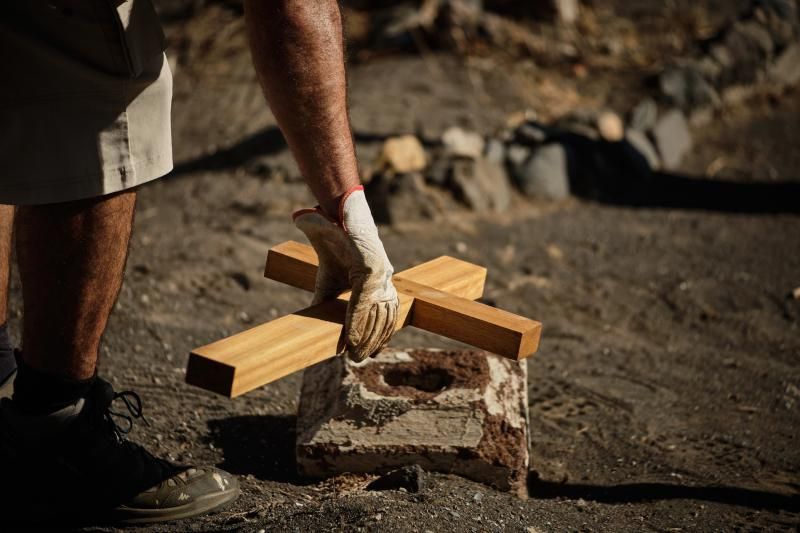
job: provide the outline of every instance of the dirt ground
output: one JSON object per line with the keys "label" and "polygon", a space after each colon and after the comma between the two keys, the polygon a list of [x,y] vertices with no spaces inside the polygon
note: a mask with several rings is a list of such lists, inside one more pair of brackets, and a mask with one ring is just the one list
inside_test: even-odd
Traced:
{"label": "dirt ground", "polygon": [[[577,200],[536,204],[517,198],[510,212],[482,217],[457,209],[435,224],[417,219],[380,228],[392,261],[398,269],[447,253],[490,267],[486,299],[503,308],[544,322],[541,350],[529,361],[531,452],[530,498],[525,501],[454,476],[433,473],[422,493],[364,491],[367,478],[343,477],[318,482],[300,479],[294,471],[294,426],[301,375],[293,375],[232,401],[184,384],[189,349],[307,305],[310,295],[262,278],[266,250],[275,243],[303,237],[290,223],[290,212],[311,202],[258,94],[235,16],[214,6],[191,20],[167,29],[178,56],[174,111],[177,172],[142,189],[126,281],[106,336],[100,371],[118,387],[141,393],[150,427],[140,426],[132,437],[173,460],[216,464],[240,476],[244,493],[234,505],[212,516],[142,529],[146,531],[641,531],[796,531],[800,523],[800,301],[790,294],[800,283],[800,216],[795,213],[727,213],[707,209],[637,208]],[[434,139],[447,125],[467,125],[489,134],[520,108],[546,109],[558,98],[561,79],[573,107],[592,100],[623,107],[625,100],[615,86],[635,95],[643,89],[630,73],[603,69],[583,81],[570,80],[561,67],[542,68],[463,58],[445,53],[422,57],[388,55],[352,65],[350,72],[353,122],[362,163],[370,164],[383,136],[411,131]],[[695,146],[682,171],[697,178],[758,183],[800,180],[800,156],[795,143],[800,115],[800,92],[793,91],[725,109],[710,125],[694,130]],[[417,331],[404,331],[392,340],[395,347],[447,347],[455,344]],[[175,42],[204,31],[215,36],[205,48]],[[12,282],[12,324],[18,328],[21,306],[18,281]]]}

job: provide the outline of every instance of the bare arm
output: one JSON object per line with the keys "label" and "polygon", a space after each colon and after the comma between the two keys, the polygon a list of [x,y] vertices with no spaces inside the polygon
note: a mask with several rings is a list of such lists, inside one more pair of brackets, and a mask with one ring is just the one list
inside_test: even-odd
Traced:
{"label": "bare arm", "polygon": [[340,197],[359,183],[357,164],[347,110],[343,36],[340,10],[336,0],[245,0],[245,11],[247,28],[254,64],[265,95],[303,175],[324,211],[332,215],[336,214]]}

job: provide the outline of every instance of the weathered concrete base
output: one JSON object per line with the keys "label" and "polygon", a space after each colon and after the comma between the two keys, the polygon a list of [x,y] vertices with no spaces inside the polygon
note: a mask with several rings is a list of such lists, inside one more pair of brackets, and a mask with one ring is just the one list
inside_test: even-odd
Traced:
{"label": "weathered concrete base", "polygon": [[335,358],[306,370],[300,403],[297,432],[297,462],[302,475],[322,477],[344,472],[383,473],[399,466],[417,464],[426,470],[453,473],[525,496],[528,456],[527,365],[482,352],[425,350],[386,350],[376,358],[357,365],[344,358]]}

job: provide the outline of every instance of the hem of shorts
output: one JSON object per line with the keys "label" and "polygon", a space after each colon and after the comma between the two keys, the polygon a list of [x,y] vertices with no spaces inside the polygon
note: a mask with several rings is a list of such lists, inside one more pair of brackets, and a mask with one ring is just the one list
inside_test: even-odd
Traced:
{"label": "hem of shorts", "polygon": [[[136,188],[140,186],[165,176],[173,170],[174,166],[172,157],[151,159],[145,171],[138,169],[135,173],[138,177],[130,183],[123,184],[121,178],[117,184],[107,187],[97,186],[108,179],[109,172],[101,172],[85,175],[78,179],[65,182],[52,182],[30,187],[18,188],[11,190],[4,188],[0,182],[0,204],[6,205],[29,206],[52,204],[69,202],[104,196]],[[129,176],[135,172],[132,167],[125,167],[116,171],[118,179],[123,173]],[[63,186],[66,191],[58,190]],[[81,184],[87,185],[81,188]]]}

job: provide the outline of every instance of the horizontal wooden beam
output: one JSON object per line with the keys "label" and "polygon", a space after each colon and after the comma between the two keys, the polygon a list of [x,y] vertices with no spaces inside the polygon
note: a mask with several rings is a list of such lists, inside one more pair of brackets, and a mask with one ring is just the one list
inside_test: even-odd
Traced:
{"label": "horizontal wooden beam", "polygon": [[[480,278],[479,284],[469,276],[465,276],[455,292],[438,290],[434,286],[445,282],[450,276],[449,271],[453,258],[444,256],[407,270],[392,279],[400,295],[413,297],[415,301],[411,313],[407,317],[407,324],[513,359],[522,359],[536,353],[541,333],[541,323],[477,302],[471,301],[482,296],[485,278]],[[316,272],[317,258],[312,248],[293,241],[280,244],[269,251],[265,277],[313,292]],[[429,280],[430,285],[413,281],[419,275]],[[471,263],[459,262],[458,268],[477,267]]]}
{"label": "horizontal wooden beam", "polygon": [[[348,294],[344,294],[338,299],[316,305],[266,323],[194,350],[190,354],[186,379],[188,383],[231,397],[237,396],[333,356],[339,351]],[[445,256],[404,271],[403,277],[444,292],[468,298],[478,298],[482,295],[487,269],[453,258]],[[307,290],[313,290],[317,264],[317,259],[311,248],[297,243],[285,243],[270,250],[267,265],[267,276]],[[414,297],[401,294],[398,328],[408,324]]]}
{"label": "horizontal wooden beam", "polygon": [[410,325],[489,351],[510,359],[521,360],[535,353],[538,348],[542,327],[541,323],[477,302],[435,289],[397,275],[393,280],[398,293],[414,298],[410,321]]}

